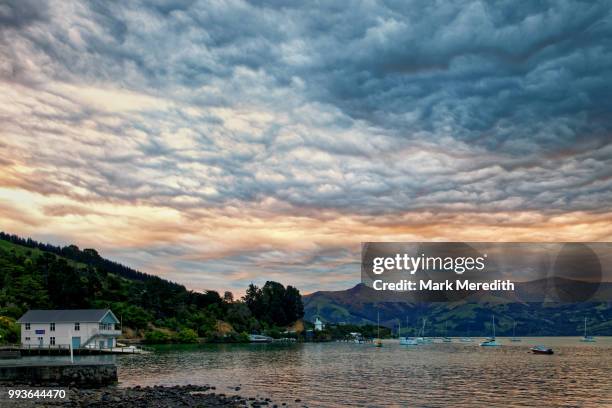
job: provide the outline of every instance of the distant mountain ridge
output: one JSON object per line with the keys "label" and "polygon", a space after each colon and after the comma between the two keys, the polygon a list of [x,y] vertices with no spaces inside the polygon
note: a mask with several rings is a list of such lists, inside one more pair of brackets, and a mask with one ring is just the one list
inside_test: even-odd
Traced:
{"label": "distant mountain ridge", "polygon": [[[382,325],[389,327],[396,327],[400,318],[403,327],[414,329],[421,326],[423,317],[427,319],[432,334],[442,335],[446,329],[450,336],[485,335],[490,332],[491,315],[494,314],[498,320],[498,335],[511,335],[515,320],[517,324],[517,335],[581,335],[585,317],[588,317],[589,333],[595,335],[612,335],[612,308],[610,302],[596,302],[572,303],[550,302],[546,303],[529,301],[536,295],[541,299],[542,293],[551,287],[551,280],[544,279],[530,282],[517,283],[514,294],[496,292],[479,297],[474,296],[466,300],[444,303],[423,303],[406,301],[398,294],[391,292],[381,293],[361,283],[347,290],[335,291],[320,291],[304,296],[305,318],[312,321],[316,315],[330,323],[375,324],[379,313]],[[559,278],[550,278],[554,280],[556,291],[574,283],[570,280]],[[612,283],[601,283],[598,289],[612,295]]]}

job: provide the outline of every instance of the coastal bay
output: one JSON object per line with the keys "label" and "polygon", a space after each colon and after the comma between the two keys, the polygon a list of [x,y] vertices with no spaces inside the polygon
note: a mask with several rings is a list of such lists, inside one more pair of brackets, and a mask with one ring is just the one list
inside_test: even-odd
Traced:
{"label": "coastal bay", "polygon": [[[108,398],[117,398],[129,408],[133,394],[149,398],[142,390],[148,390],[151,400],[165,397],[164,388],[192,386],[210,386],[209,392],[231,396],[238,394],[246,401],[268,402],[269,406],[315,407],[372,406],[372,401],[377,401],[377,406],[440,406],[471,407],[475,405],[514,407],[528,406],[540,398],[542,390],[546,389],[548,407],[582,406],[600,406],[611,403],[609,369],[612,364],[612,338],[602,336],[594,343],[581,343],[579,337],[523,337],[521,343],[512,343],[509,338],[498,337],[502,347],[482,349],[477,342],[461,343],[456,337],[451,344],[438,342],[411,348],[400,346],[397,340],[384,340],[384,347],[343,342],[283,344],[233,344],[171,345],[157,346],[155,353],[143,355],[108,356],[103,359],[117,363],[119,383],[110,389]],[[553,356],[532,355],[528,349],[535,344],[546,344],[556,350]],[[102,359],[100,356],[84,356],[79,359]],[[105,391],[94,391],[101,398]]]}

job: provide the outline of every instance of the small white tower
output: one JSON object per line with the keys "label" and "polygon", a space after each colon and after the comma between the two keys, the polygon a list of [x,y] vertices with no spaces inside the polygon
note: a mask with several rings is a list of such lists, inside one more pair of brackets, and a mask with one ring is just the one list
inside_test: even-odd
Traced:
{"label": "small white tower", "polygon": [[315,318],[314,327],[315,331],[321,331],[323,330],[325,326],[323,322],[322,322],[318,316]]}

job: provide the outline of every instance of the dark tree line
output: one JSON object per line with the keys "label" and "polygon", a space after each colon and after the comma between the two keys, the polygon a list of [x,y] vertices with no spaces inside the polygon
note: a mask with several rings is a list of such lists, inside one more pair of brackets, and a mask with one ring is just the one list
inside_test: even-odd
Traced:
{"label": "dark tree line", "polygon": [[251,283],[247,289],[244,301],[255,318],[271,325],[284,326],[304,317],[304,308],[300,294],[297,289],[290,285],[285,288],[282,284],[268,280],[262,288],[259,288],[255,285]]}
{"label": "dark tree line", "polygon": [[124,326],[143,331],[156,331],[153,336],[162,334],[156,328],[166,328],[190,338],[196,336],[210,338],[218,335],[218,321],[228,322],[237,333],[261,332],[272,327],[288,325],[304,315],[301,297],[298,290],[290,286],[286,288],[279,283],[269,282],[261,289],[251,286],[244,301],[235,301],[231,293],[225,293],[222,298],[216,291],[196,292],[187,290],[184,286],[158,277],[142,273],[102,258],[92,249],[79,250],[76,246],[56,247],[11,235],[0,233],[0,240],[10,241],[17,246],[0,246],[0,315],[16,319],[29,309],[40,308],[64,309],[77,308],[111,308],[123,321]]}
{"label": "dark tree line", "polygon": [[144,281],[154,279],[165,281],[165,285],[183,286],[172,282],[166,281],[156,276],[147,274],[101,257],[95,249],[88,248],[81,250],[76,245],[70,245],[62,247],[36,241],[29,238],[22,238],[16,235],[0,232],[0,239],[8,241],[21,246],[38,249],[81,263],[102,269],[108,272],[113,273],[128,279]]}

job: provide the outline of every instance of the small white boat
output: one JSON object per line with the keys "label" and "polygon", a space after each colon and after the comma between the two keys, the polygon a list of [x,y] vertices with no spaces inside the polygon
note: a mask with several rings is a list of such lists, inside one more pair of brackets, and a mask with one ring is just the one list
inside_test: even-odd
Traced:
{"label": "small white boat", "polygon": [[426,320],[427,319],[423,318],[423,324],[421,329],[418,334],[418,336],[415,340],[417,341],[417,344],[429,344],[433,343],[433,339],[430,338],[425,336]]}
{"label": "small white boat", "polygon": [[399,344],[401,345],[414,346],[419,344],[417,340],[413,337],[409,337],[401,336],[401,322],[402,321],[398,320],[398,332]]}
{"label": "small white boat", "polygon": [[419,344],[418,339],[410,337],[401,337],[399,338],[400,342],[400,345],[407,345],[412,346],[417,345]]}
{"label": "small white boat", "polygon": [[515,334],[516,324],[516,322],[513,318],[514,325],[513,326],[513,335],[511,339],[509,340],[512,342],[521,342],[521,339],[517,338]]}
{"label": "small white boat", "polygon": [[493,327],[493,336],[485,340],[479,344],[480,346],[485,347],[492,347],[501,346],[501,343],[496,340],[495,333],[495,323],[494,316],[492,317]]}
{"label": "small white boat", "polygon": [[585,316],[584,323],[584,334],[583,338],[579,341],[584,342],[596,342],[595,338],[592,336],[588,336],[587,333],[587,319]]}
{"label": "small white boat", "polygon": [[273,341],[272,337],[269,337],[264,335],[250,334],[249,337],[249,341],[252,343],[268,343]]}
{"label": "small white boat", "polygon": [[445,334],[442,340],[443,343],[451,343],[452,341],[452,340],[449,336],[448,338],[447,321],[445,321]]}
{"label": "small white boat", "polygon": [[473,340],[470,336],[470,329],[469,331],[470,326],[468,324],[468,329],[467,336],[462,337],[460,340],[460,342],[465,343],[469,343],[473,342]]}
{"label": "small white boat", "polygon": [[375,347],[382,347],[383,345],[382,341],[380,337],[380,322],[379,311],[377,314],[377,337],[373,342]]}

